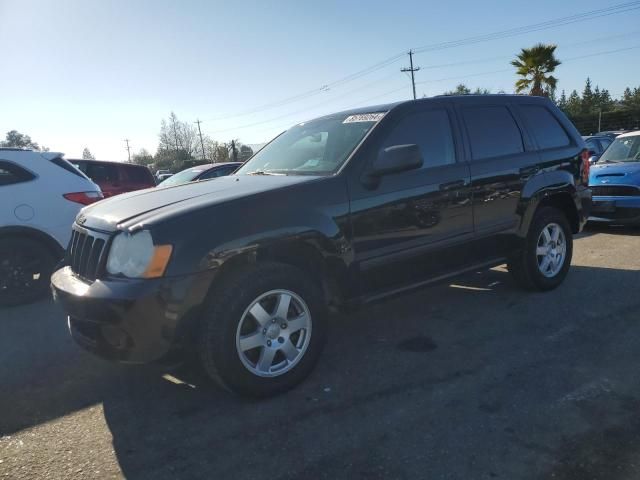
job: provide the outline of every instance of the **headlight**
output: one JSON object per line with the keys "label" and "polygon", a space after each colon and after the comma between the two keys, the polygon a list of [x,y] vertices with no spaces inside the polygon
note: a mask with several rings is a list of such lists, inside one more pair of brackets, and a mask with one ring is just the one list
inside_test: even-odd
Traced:
{"label": "headlight", "polygon": [[169,260],[172,249],[172,245],[154,245],[150,231],[144,230],[133,234],[125,232],[117,234],[111,245],[106,267],[109,274],[122,274],[131,278],[155,278],[163,275]]}

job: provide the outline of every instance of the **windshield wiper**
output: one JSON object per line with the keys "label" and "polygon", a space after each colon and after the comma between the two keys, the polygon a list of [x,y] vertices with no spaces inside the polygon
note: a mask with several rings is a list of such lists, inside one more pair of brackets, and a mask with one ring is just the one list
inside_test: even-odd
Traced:
{"label": "windshield wiper", "polygon": [[285,175],[282,173],[276,173],[269,170],[263,170],[259,169],[247,173],[247,175]]}

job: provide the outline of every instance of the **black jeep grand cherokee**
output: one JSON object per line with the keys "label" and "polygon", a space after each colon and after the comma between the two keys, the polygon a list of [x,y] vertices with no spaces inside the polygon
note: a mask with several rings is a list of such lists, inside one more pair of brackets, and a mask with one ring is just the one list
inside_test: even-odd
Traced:
{"label": "black jeep grand cherokee", "polygon": [[338,113],[296,125],[265,146],[234,175],[206,182],[125,194],[85,208],[76,219],[65,265],[52,276],[53,295],[67,309],[71,334],[78,343],[96,354],[123,362],[152,362],[180,350],[195,348],[207,373],[226,387],[244,394],[266,396],[289,389],[307,376],[318,359],[326,336],[328,307],[361,304],[474,269],[491,267],[505,262],[519,284],[530,289],[549,290],[559,285],[567,275],[572,255],[572,235],[582,229],[591,201],[586,146],[575,128],[551,102],[542,98],[500,95],[431,98]]}

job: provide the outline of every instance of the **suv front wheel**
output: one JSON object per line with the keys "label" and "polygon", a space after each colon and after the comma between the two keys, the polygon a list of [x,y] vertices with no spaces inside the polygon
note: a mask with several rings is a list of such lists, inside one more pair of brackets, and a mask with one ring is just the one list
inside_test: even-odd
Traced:
{"label": "suv front wheel", "polygon": [[551,207],[543,207],[537,211],[533,220],[521,251],[508,262],[508,269],[518,283],[524,288],[544,291],[553,289],[562,283],[567,274],[571,264],[573,240],[571,228],[565,215],[558,209]]}
{"label": "suv front wheel", "polygon": [[199,342],[199,356],[206,373],[223,386],[237,393],[260,397],[268,396],[288,390],[306,378],[316,364],[326,338],[326,310],[320,286],[301,270],[288,265],[272,263],[266,263],[244,268],[228,278],[221,279],[222,286],[212,291],[210,300],[202,318]]}

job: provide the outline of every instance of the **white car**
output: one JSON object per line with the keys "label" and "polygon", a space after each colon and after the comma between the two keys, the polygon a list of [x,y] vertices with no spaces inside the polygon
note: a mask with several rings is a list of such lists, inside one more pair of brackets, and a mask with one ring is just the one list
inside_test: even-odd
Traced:
{"label": "white car", "polygon": [[82,207],[103,198],[100,188],[79,170],[62,158],[62,153],[46,152],[7,148],[0,148],[0,306],[15,305],[33,301],[48,291],[50,277],[57,263],[62,259],[71,234],[71,225]]}
{"label": "white car", "polygon": [[157,181],[158,185],[160,184],[169,178],[173,176],[173,174],[171,173],[163,173],[159,175],[158,174]]}

